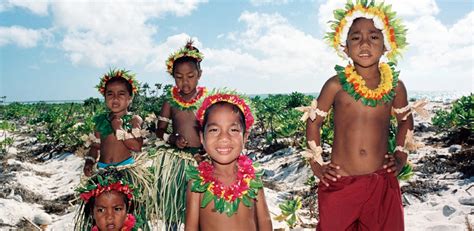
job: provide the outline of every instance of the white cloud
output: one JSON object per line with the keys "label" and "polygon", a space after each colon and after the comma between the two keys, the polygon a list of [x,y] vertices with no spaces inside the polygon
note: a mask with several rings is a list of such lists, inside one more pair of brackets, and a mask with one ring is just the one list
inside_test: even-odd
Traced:
{"label": "white cloud", "polygon": [[[193,40],[193,45],[199,48],[203,46],[198,39],[187,34],[182,33],[180,34],[172,35],[166,39],[166,41],[159,45],[154,47],[152,51],[151,61],[146,65],[145,70],[147,71],[154,72],[156,71],[164,74],[168,76],[168,73],[166,73],[165,61],[171,53],[183,47],[190,38]],[[205,54],[205,58],[207,58],[207,54]]]}
{"label": "white cloud", "polygon": [[314,92],[319,90],[322,85],[333,73],[332,68],[338,57],[330,52],[324,42],[292,26],[285,18],[278,14],[270,14],[243,12],[239,18],[240,22],[244,23],[246,27],[243,31],[236,31],[229,33],[227,39],[233,42],[233,48],[221,49],[204,49],[206,59],[203,63],[203,76],[202,81],[214,86],[224,86],[233,87],[248,93],[267,93],[262,91],[262,87],[270,93],[286,92],[296,90],[306,92]]}
{"label": "white cloud", "polygon": [[39,15],[44,16],[48,15],[48,5],[50,1],[48,0],[7,0],[4,2],[0,3],[0,12],[14,7],[26,8],[35,14]]}
{"label": "white cloud", "polygon": [[42,40],[48,33],[45,29],[35,30],[17,26],[12,26],[10,27],[0,27],[0,47],[6,45],[10,44],[14,44],[20,47],[25,48],[29,48],[37,46],[38,42]]}
{"label": "white cloud", "polygon": [[61,45],[73,63],[102,67],[109,65],[125,64],[129,65],[144,64],[153,53],[154,47],[153,36],[157,33],[158,29],[155,25],[148,24],[151,19],[161,17],[166,13],[170,13],[180,16],[190,14],[197,6],[202,1],[196,0],[187,0],[178,2],[169,0],[164,1],[142,2],[138,4],[130,1],[101,2],[91,1],[57,2],[53,2],[51,9],[54,19],[54,27],[64,30],[65,34]]}

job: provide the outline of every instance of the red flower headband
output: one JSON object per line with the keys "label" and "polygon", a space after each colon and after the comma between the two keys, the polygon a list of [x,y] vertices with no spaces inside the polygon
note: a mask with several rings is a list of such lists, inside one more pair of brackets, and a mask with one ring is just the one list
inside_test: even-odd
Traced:
{"label": "red flower headband", "polygon": [[130,185],[123,184],[119,181],[116,182],[105,186],[103,186],[99,184],[98,183],[96,188],[86,192],[84,192],[80,194],[80,198],[84,200],[87,203],[92,197],[96,197],[100,196],[103,192],[112,191],[117,191],[122,193],[126,195],[130,201],[133,197],[133,190],[128,186]]}
{"label": "red flower headband", "polygon": [[202,127],[204,124],[204,116],[207,109],[214,104],[220,102],[227,102],[231,104],[235,105],[244,113],[246,127],[246,131],[249,131],[254,122],[254,118],[250,109],[249,105],[244,98],[236,94],[216,93],[218,94],[211,95],[205,98],[197,112],[196,117]]}
{"label": "red flower headband", "polygon": [[105,86],[107,82],[113,78],[123,78],[129,82],[132,87],[132,94],[135,95],[139,90],[140,85],[136,79],[135,78],[135,74],[134,74],[127,70],[121,69],[111,69],[108,73],[104,74],[104,75],[100,80],[100,82],[96,87],[102,95],[105,95]]}

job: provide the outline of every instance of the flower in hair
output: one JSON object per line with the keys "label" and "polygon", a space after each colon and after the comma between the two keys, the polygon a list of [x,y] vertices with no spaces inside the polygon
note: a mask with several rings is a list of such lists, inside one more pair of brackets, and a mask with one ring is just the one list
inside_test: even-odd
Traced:
{"label": "flower in hair", "polygon": [[137,80],[135,78],[135,74],[134,74],[127,70],[121,69],[111,69],[108,73],[104,74],[104,75],[100,80],[100,82],[96,87],[102,95],[105,95],[105,87],[108,81],[114,78],[122,78],[129,82],[132,87],[132,94],[136,94],[138,92],[139,88],[139,84]]}
{"label": "flower in hair", "polygon": [[376,28],[382,31],[384,39],[384,45],[387,51],[386,56],[392,62],[396,63],[397,59],[401,54],[401,50],[405,48],[407,44],[406,39],[406,28],[396,16],[396,13],[391,10],[391,5],[385,5],[383,2],[376,4],[374,0],[357,0],[355,5],[351,0],[349,0],[346,4],[344,9],[338,9],[334,11],[335,20],[330,22],[332,31],[326,33],[325,38],[329,43],[331,47],[335,48],[339,56],[346,58],[344,51],[349,30],[354,20],[360,18],[372,19]]}
{"label": "flower in hair", "polygon": [[207,109],[214,104],[220,102],[226,102],[237,106],[242,112],[245,118],[246,130],[249,131],[254,122],[254,118],[252,114],[251,109],[248,102],[249,101],[246,97],[233,93],[215,93],[205,98],[202,103],[196,114],[196,117],[199,122],[201,126],[203,126],[204,120],[204,116]]}
{"label": "flower in hair", "polygon": [[204,57],[202,53],[197,49],[193,46],[193,41],[189,40],[184,47],[169,56],[166,62],[167,72],[171,75],[173,75],[173,66],[175,61],[180,58],[185,57],[191,57],[195,59],[198,63],[201,62]]}

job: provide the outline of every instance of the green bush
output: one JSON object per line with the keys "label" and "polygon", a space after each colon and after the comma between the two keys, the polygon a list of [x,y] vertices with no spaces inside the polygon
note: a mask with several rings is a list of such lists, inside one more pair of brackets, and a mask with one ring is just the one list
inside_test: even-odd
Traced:
{"label": "green bush", "polygon": [[437,127],[440,132],[447,132],[452,142],[457,143],[463,143],[469,140],[473,141],[472,140],[472,134],[474,127],[474,94],[470,94],[469,96],[464,96],[454,102],[450,111],[444,110],[437,110],[435,115],[432,119],[433,125]]}

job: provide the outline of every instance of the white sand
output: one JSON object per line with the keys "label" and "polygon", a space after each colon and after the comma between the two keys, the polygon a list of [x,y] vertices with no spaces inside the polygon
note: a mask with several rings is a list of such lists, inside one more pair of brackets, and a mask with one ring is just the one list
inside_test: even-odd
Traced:
{"label": "white sand", "polygon": [[[441,175],[431,176],[439,180],[441,184],[445,185],[450,189],[437,193],[426,194],[427,201],[423,202],[411,195],[405,195],[410,204],[405,207],[405,222],[406,230],[412,231],[425,230],[449,231],[454,230],[466,230],[465,217],[469,218],[471,223],[474,223],[474,206],[460,204],[459,198],[471,198],[474,193],[474,187],[467,191],[470,186],[474,185],[474,177],[470,179],[460,180],[457,173],[446,179]],[[17,146],[29,140],[25,137],[21,137],[14,134],[7,134],[15,137],[14,147],[10,148],[6,154],[10,158],[3,164],[10,165],[17,165],[21,167],[20,171],[11,173],[15,176],[5,187],[22,187],[42,196],[48,201],[72,193],[74,188],[79,182],[79,178],[82,171],[83,160],[71,154],[65,154],[43,163],[21,162],[15,159],[18,152]],[[265,182],[272,182],[272,189],[266,187],[265,192],[272,218],[281,213],[277,205],[290,196],[289,192],[307,190],[309,186],[303,185],[311,174],[309,167],[302,164],[301,159],[294,149],[288,148],[274,153],[259,160],[266,171]],[[0,197],[0,222],[13,226],[24,217],[32,220],[35,215],[44,212],[42,205],[21,202],[16,194],[5,199]],[[51,215],[54,223],[50,226],[50,230],[72,230],[73,209],[72,205],[63,216]],[[430,155],[434,151],[448,155],[448,148],[438,148],[426,146],[416,154],[410,156],[410,160],[415,162],[423,156]],[[433,132],[415,133],[416,140],[433,135]],[[432,110],[436,108],[447,107],[443,103],[429,103],[428,108]],[[285,223],[273,220],[274,228],[287,228]],[[301,216],[305,224],[316,224],[317,220]],[[443,214],[444,206],[450,206],[454,211]],[[415,116],[416,123],[429,122]],[[302,210],[299,214],[308,214],[308,211]],[[294,230],[314,230],[298,228]],[[411,181],[418,179],[416,175]]]}

